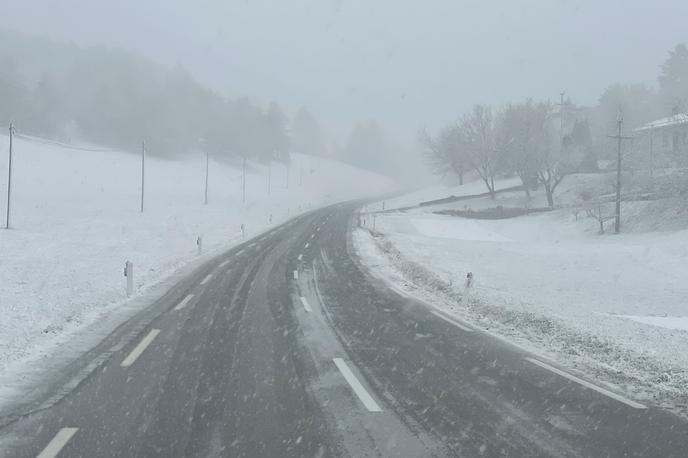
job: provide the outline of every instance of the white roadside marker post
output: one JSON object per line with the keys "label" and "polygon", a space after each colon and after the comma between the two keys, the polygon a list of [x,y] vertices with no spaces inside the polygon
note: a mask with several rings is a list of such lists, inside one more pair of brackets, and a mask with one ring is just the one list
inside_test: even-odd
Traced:
{"label": "white roadside marker post", "polygon": [[11,203],[12,179],[12,170],[13,148],[13,138],[15,131],[14,125],[10,122],[9,129],[9,153],[7,189],[6,221],[5,229],[10,229]]}
{"label": "white roadside marker post", "polygon": [[471,293],[474,286],[474,276],[472,272],[468,272],[465,279],[462,300],[463,303],[467,303],[471,297]]}
{"label": "white roadside marker post", "polygon": [[203,247],[203,241],[202,236],[198,236],[196,243],[197,243],[197,253],[199,256],[202,255]]}
{"label": "white roadside marker post", "polygon": [[124,271],[124,275],[126,279],[127,296],[130,297],[133,293],[133,281],[134,277],[133,268],[133,263],[129,261],[126,261]]}

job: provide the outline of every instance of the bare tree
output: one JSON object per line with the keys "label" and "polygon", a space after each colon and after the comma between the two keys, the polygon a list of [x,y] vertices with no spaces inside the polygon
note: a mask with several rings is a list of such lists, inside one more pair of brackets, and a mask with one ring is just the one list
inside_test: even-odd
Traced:
{"label": "bare tree", "polygon": [[552,115],[553,111],[550,103],[543,103],[539,120],[542,124],[539,135],[535,142],[537,146],[536,154],[537,168],[537,178],[539,183],[543,185],[549,207],[554,207],[554,201],[553,196],[556,189],[566,176],[571,173],[576,169],[575,162],[576,155],[571,154],[567,154],[566,147],[568,141],[567,137],[561,135],[562,141],[554,140],[557,136],[554,131],[552,120]]}
{"label": "bare tree", "polygon": [[602,204],[600,204],[592,208],[588,208],[586,211],[588,217],[592,218],[598,221],[599,225],[599,233],[604,235],[604,223],[615,218],[615,216],[605,211]]}
{"label": "bare tree", "polygon": [[535,104],[530,98],[523,103],[506,106],[498,113],[496,123],[496,142],[505,166],[509,170],[515,172],[521,180],[526,196],[530,199],[530,191],[538,186],[538,153],[542,147],[542,142],[545,132],[547,121],[547,105],[541,103]]}
{"label": "bare tree", "polygon": [[569,136],[559,135],[555,130],[552,105],[548,102],[535,103],[527,99],[524,103],[506,106],[494,116],[491,109],[482,105],[476,105],[471,112],[462,117],[458,125],[446,127],[434,139],[426,132],[421,132],[421,141],[425,144],[429,160],[437,173],[445,174],[450,171],[455,172],[461,179],[468,166],[476,172],[485,184],[491,198],[495,199],[495,176],[501,172],[514,172],[520,177],[528,199],[531,190],[542,184],[550,207],[554,206],[554,192],[566,175],[576,170],[580,154]]}
{"label": "bare tree", "polygon": [[459,179],[459,183],[463,186],[464,174],[471,167],[464,149],[460,128],[455,125],[444,127],[434,139],[427,131],[422,131],[420,135],[420,141],[425,147],[428,160],[435,174],[444,175],[448,173],[453,173],[457,175]]}
{"label": "bare tree", "polygon": [[499,168],[499,151],[496,144],[495,137],[495,126],[494,117],[490,108],[482,105],[476,105],[471,113],[465,116],[462,120],[459,126],[463,140],[463,145],[472,167],[478,174],[485,184],[492,199],[495,199],[495,185],[494,180]]}

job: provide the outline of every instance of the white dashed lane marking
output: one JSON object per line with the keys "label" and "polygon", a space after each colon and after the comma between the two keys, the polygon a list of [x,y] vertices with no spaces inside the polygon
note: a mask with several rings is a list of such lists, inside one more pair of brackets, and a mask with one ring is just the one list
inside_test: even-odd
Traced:
{"label": "white dashed lane marking", "polygon": [[586,381],[543,362],[533,358],[524,358],[529,362],[556,374],[569,380],[577,383],[583,386],[629,406],[636,409],[647,409],[645,405],[638,403],[622,396]]}
{"label": "white dashed lane marking", "polygon": [[53,458],[57,456],[67,443],[74,435],[78,430],[78,428],[73,428],[70,427],[66,428],[62,428],[53,438],[37,457],[38,458]]}
{"label": "white dashed lane marking", "polygon": [[303,257],[303,254],[299,254],[298,259],[298,261],[301,261]]}
{"label": "white dashed lane marking", "polygon": [[380,407],[368,392],[353,373],[345,361],[341,358],[334,358],[333,361],[347,382],[364,405],[370,412],[381,412],[382,410]]}
{"label": "white dashed lane marking", "polygon": [[299,277],[298,272],[299,271],[295,270],[293,272],[293,276],[294,280],[298,280]]}
{"label": "white dashed lane marking", "polygon": [[161,331],[158,329],[152,329],[142,340],[127,357],[121,364],[122,367],[128,367],[132,365],[141,355],[145,350],[152,342]]}
{"label": "white dashed lane marking", "polygon": [[300,299],[304,308],[308,313],[312,312],[312,309],[306,298],[302,296]]}
{"label": "white dashed lane marking", "polygon": [[194,296],[194,294],[189,294],[181,301],[180,301],[174,309],[176,311],[183,309],[189,302]]}
{"label": "white dashed lane marking", "polygon": [[210,280],[213,276],[212,272],[211,274],[209,274],[202,280],[200,284],[203,285],[204,285],[210,281]]}

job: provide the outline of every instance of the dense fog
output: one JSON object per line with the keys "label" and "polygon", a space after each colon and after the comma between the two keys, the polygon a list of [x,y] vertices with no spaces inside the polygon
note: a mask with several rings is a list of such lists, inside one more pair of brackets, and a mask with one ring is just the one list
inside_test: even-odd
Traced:
{"label": "dense fog", "polygon": [[671,0],[0,0],[0,458],[125,457],[680,457],[688,448],[688,1]]}
{"label": "dense fog", "polygon": [[[591,110],[586,120],[599,155],[608,147],[602,140],[613,128],[619,107],[623,107],[628,129],[680,109],[671,92],[682,91],[660,73],[660,66],[683,38],[681,18],[687,7],[681,2],[662,2],[674,13],[667,15],[648,2],[470,2],[436,1],[429,5],[401,2],[298,1],[294,2],[135,2],[75,1],[55,3],[32,0],[4,5],[6,21],[0,42],[1,89],[6,96],[0,114],[3,124],[11,117],[21,132],[63,139],[77,138],[135,150],[145,137],[153,154],[168,156],[208,148],[220,156],[286,159],[288,149],[336,157],[408,180],[417,181],[426,142],[418,140],[419,130],[437,135],[443,126],[454,122],[479,103],[499,111],[504,106],[528,100],[558,104],[560,91],[565,91],[568,105]],[[651,33],[638,33],[654,23],[663,24]]]}

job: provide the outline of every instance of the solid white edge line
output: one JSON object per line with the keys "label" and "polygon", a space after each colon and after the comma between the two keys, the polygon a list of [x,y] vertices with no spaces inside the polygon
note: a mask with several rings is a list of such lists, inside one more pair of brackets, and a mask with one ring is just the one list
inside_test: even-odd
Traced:
{"label": "solid white edge line", "polygon": [[60,429],[60,430],[47,445],[37,456],[37,458],[53,458],[57,456],[67,443],[74,435],[78,430],[79,428],[68,427]]}
{"label": "solid white edge line", "polygon": [[575,382],[583,386],[629,406],[638,409],[645,409],[648,408],[644,405],[629,399],[577,377],[573,375],[558,369],[537,359],[526,357],[526,360],[540,367],[567,379]]}
{"label": "solid white edge line", "polygon": [[347,382],[364,405],[370,412],[381,412],[382,410],[376,402],[363,386],[350,369],[346,362],[341,358],[332,358],[335,364]]}
{"label": "solid white edge line", "polygon": [[462,324],[461,324],[454,320],[438,312],[431,310],[430,312],[434,315],[448,323],[453,325],[459,328],[464,331],[468,332],[472,332],[474,330]]}
{"label": "solid white edge line", "polygon": [[227,260],[220,263],[218,267],[220,268],[225,267],[228,263],[229,265],[229,262],[231,261]]}
{"label": "solid white edge line", "polygon": [[182,310],[195,295],[193,294],[189,294],[181,301],[180,301],[174,309],[174,311]]}
{"label": "solid white edge line", "polygon": [[301,261],[303,257],[303,254],[299,254],[298,259],[298,261]]}
{"label": "solid white edge line", "polygon": [[312,312],[312,309],[310,305],[305,297],[301,296],[300,299],[306,312]]}
{"label": "solid white edge line", "polygon": [[210,273],[202,280],[200,284],[203,285],[204,285],[214,276],[212,275],[214,274]]}
{"label": "solid white edge line", "polygon": [[298,270],[294,270],[293,272],[293,276],[294,280],[298,280],[299,276],[298,274]]}
{"label": "solid white edge line", "polygon": [[[632,407],[638,409],[647,409],[647,406],[623,397],[605,389],[592,384],[572,375],[555,368],[534,358],[524,358],[534,364],[578,383],[591,389]],[[389,283],[390,288],[401,295],[423,303],[434,309],[439,309],[439,307],[414,295],[391,283]],[[497,334],[482,329],[481,332],[485,333],[496,339],[515,347],[525,352],[529,352],[528,348],[520,345],[511,340]],[[383,278],[380,275],[376,278]],[[432,309],[430,313],[435,313]],[[458,323],[451,323],[456,325]]]}
{"label": "solid white edge line", "polygon": [[145,350],[152,342],[155,338],[161,331],[158,329],[152,329],[141,341],[123,361],[122,360],[121,367],[128,367],[132,365],[141,355]]}

